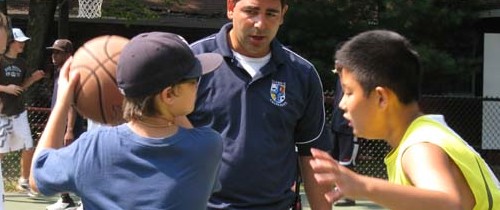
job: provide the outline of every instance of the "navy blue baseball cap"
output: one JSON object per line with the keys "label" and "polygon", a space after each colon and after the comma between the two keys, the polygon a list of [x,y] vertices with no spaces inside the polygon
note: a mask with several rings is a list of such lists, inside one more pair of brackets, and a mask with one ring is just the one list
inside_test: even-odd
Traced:
{"label": "navy blue baseball cap", "polygon": [[195,55],[191,50],[186,40],[179,35],[171,33],[161,32],[151,32],[140,34],[134,37],[125,46],[120,55],[118,63],[116,76],[119,89],[125,97],[137,97],[151,95],[160,91],[167,87],[186,79],[190,79],[199,77],[218,68],[222,62],[222,56],[216,53],[207,53]]}

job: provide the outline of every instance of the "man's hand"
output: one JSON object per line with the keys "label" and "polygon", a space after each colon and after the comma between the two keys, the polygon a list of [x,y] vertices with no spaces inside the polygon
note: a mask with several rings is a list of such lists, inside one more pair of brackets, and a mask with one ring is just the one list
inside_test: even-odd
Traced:
{"label": "man's hand", "polygon": [[45,72],[42,70],[37,70],[33,72],[31,76],[34,82],[35,80],[35,82],[41,79],[45,76]]}
{"label": "man's hand", "polygon": [[70,144],[74,141],[74,133],[71,131],[66,131],[64,138],[64,146],[66,146]]}

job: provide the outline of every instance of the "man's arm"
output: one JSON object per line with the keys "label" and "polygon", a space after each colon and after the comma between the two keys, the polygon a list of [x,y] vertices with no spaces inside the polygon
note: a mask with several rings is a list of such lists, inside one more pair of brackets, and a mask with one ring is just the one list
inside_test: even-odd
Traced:
{"label": "man's arm", "polygon": [[79,75],[74,75],[69,81],[69,66],[71,62],[71,59],[69,59],[64,65],[60,73],[60,76],[58,82],[58,91],[57,100],[55,105],[45,127],[44,131],[41,136],[33,156],[32,167],[32,173],[30,173],[30,185],[32,190],[38,191],[38,189],[34,177],[34,166],[37,162],[38,157],[41,151],[48,148],[59,148],[63,146],[64,129],[60,129],[66,127],[66,121],[69,108],[70,110],[70,105],[73,98],[73,94],[75,86],[79,78]]}
{"label": "man's arm", "polygon": [[332,210],[332,204],[326,200],[325,195],[331,188],[325,185],[319,185],[316,181],[314,177],[314,172],[310,164],[310,160],[312,160],[312,156],[299,156],[300,164],[300,168],[305,190],[306,192],[307,198],[312,209],[317,210]]}
{"label": "man's arm", "polygon": [[67,119],[66,130],[64,137],[64,146],[66,146],[70,144],[74,141],[75,136],[74,135],[74,128],[77,116],[77,113],[74,107],[70,107],[68,111],[68,115]]}

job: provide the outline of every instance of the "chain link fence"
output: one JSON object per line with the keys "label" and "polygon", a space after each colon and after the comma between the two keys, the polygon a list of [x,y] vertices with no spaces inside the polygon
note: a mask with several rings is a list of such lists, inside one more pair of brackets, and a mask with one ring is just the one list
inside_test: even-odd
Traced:
{"label": "chain link fence", "polygon": [[[483,156],[487,163],[491,166],[497,176],[500,178],[500,99],[496,98],[466,97],[432,96],[424,96],[420,102],[420,106],[425,113],[439,113],[444,115],[449,125]],[[357,160],[355,170],[362,174],[380,178],[386,178],[387,176],[383,160],[390,148],[383,140],[372,140],[360,139],[359,144],[360,148]],[[44,128],[50,113],[50,102],[52,87],[51,80],[48,78],[33,88],[31,93],[29,93],[31,99],[28,103],[28,116],[32,131],[32,135],[35,140],[38,140]],[[2,167],[5,187],[6,191],[14,191],[17,180],[20,174],[20,152],[12,152],[5,156],[2,161]],[[332,106],[326,105],[327,122],[331,122]],[[325,91],[325,98],[333,96],[333,91]]]}

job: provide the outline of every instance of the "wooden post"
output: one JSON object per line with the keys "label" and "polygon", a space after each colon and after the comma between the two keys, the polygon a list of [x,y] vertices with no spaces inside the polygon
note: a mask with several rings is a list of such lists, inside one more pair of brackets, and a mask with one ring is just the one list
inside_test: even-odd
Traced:
{"label": "wooden post", "polygon": [[5,0],[0,0],[0,10],[3,14],[7,15],[7,1]]}

